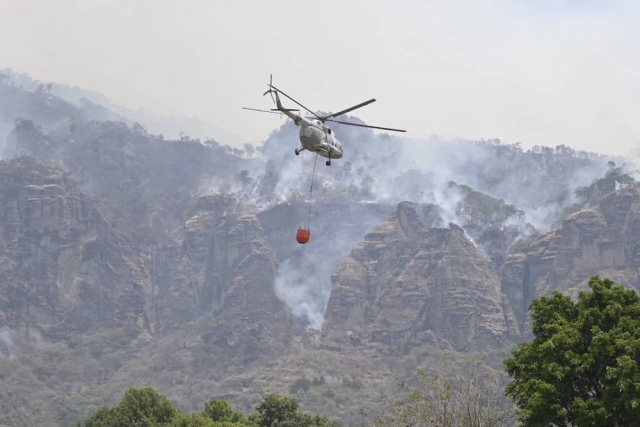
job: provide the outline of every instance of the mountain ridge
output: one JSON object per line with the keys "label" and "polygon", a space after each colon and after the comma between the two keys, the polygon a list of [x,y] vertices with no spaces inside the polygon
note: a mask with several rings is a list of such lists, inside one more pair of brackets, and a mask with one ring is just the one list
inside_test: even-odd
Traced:
{"label": "mountain ridge", "polygon": [[[241,407],[251,407],[265,390],[289,393],[298,379],[324,376],[326,383],[298,394],[303,406],[354,421],[357,406],[375,406],[375,396],[425,363],[436,363],[442,351],[465,352],[490,364],[516,341],[527,338],[526,302],[556,289],[574,293],[592,273],[605,273],[638,290],[636,234],[638,186],[631,166],[613,158],[577,152],[565,146],[523,149],[493,141],[429,141],[424,146],[338,125],[334,130],[349,149],[349,157],[329,168],[319,168],[312,198],[309,189],[313,156],[293,157],[297,129],[290,122],[277,129],[251,158],[213,141],[163,139],[137,124],[87,119],[81,109],[51,94],[0,85],[1,119],[11,130],[0,166],[0,270],[0,327],[7,329],[13,358],[0,356],[0,376],[13,392],[0,392],[0,407],[7,423],[55,421],[55,425],[73,425],[102,403],[115,403],[128,386],[149,382],[190,411],[212,395],[227,396]],[[295,243],[295,231],[310,215],[311,241],[303,246]]]}

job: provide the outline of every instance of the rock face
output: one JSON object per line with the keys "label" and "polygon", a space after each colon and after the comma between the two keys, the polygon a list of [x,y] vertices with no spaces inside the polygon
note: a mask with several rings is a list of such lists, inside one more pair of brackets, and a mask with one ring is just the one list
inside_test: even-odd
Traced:
{"label": "rock face", "polygon": [[438,208],[432,205],[418,206],[411,203],[401,203],[389,220],[381,224],[365,237],[365,241],[354,248],[348,259],[340,266],[332,277],[333,287],[327,310],[324,337],[354,344],[370,342],[382,343],[402,353],[413,347],[440,340],[456,349],[471,349],[490,345],[506,338],[511,333],[517,335],[511,310],[504,303],[499,280],[491,265],[465,236],[464,231],[452,223],[445,229],[438,215]]}
{"label": "rock face", "polygon": [[529,330],[530,322],[526,314],[530,303],[535,298],[556,291],[567,293],[575,297],[578,291],[587,289],[588,278],[597,274],[611,279],[621,284],[640,290],[640,279],[638,271],[640,263],[640,192],[638,185],[605,195],[596,207],[581,210],[565,217],[561,227],[532,240],[520,241],[509,251],[502,274],[503,289],[515,311],[521,333]]}
{"label": "rock face", "polygon": [[[135,307],[144,307],[144,328],[157,337],[203,315],[224,315],[228,319],[244,319],[241,329],[252,323],[263,325],[271,321],[279,327],[288,324],[286,307],[276,296],[274,290],[277,261],[257,217],[243,214],[234,198],[197,196],[198,185],[207,185],[207,175],[212,170],[225,176],[234,176],[238,158],[228,155],[215,142],[183,141],[165,141],[149,135],[138,125],[128,128],[123,122],[75,122],[67,135],[45,136],[31,120],[20,120],[11,135],[8,149],[14,156],[21,152],[40,159],[64,163],[80,181],[85,192],[91,191],[100,207],[100,227],[60,214],[60,222],[78,228],[74,238],[88,239],[87,248],[102,248],[102,244],[123,249],[122,262],[134,271],[135,279],[95,275],[87,280],[94,292],[112,288],[115,284],[136,283],[143,287],[124,286],[135,295]],[[49,261],[51,271],[43,276],[42,281],[47,282],[57,269],[65,271],[72,267],[66,258],[53,258]],[[88,304],[82,310],[88,317],[94,311],[112,309]],[[49,253],[45,243],[38,241],[30,248],[39,253]],[[102,269],[111,267],[102,254],[93,267]],[[71,206],[77,194],[84,194],[74,182]],[[23,193],[24,203],[34,203],[32,194]],[[22,266],[25,260],[12,258],[11,262]],[[82,322],[85,328],[98,321]],[[45,180],[45,187],[51,192],[53,187]],[[39,191],[24,186],[20,191]],[[127,306],[114,302],[120,311]],[[59,294],[66,297],[71,286]],[[36,176],[32,185],[42,185]],[[46,193],[45,200],[57,196]],[[7,171],[9,181],[14,171]],[[70,242],[59,243],[67,247]]]}
{"label": "rock face", "polygon": [[274,290],[277,261],[257,217],[238,213],[233,198],[203,197],[188,216],[178,243],[155,245],[148,255],[107,222],[93,199],[80,191],[68,174],[52,164],[29,157],[20,157],[7,162],[0,162],[0,214],[3,218],[0,236],[0,321],[11,329],[51,339],[67,339],[76,334],[109,327],[128,327],[157,336],[186,322],[207,314],[221,315],[238,331],[263,327],[267,335],[287,336],[289,321],[286,305],[276,297]]}
{"label": "rock face", "polygon": [[117,234],[104,218],[92,199],[78,190],[74,181],[57,166],[28,157],[20,157],[8,162],[0,162],[0,213],[3,219],[0,235],[0,275],[2,282],[0,289],[0,317],[11,328],[38,335],[42,334],[52,338],[68,338],[76,333],[87,332],[99,327],[128,326],[152,330],[151,320],[150,283],[144,265],[125,236]]}
{"label": "rock face", "polygon": [[182,323],[207,314],[221,314],[230,325],[241,330],[256,328],[281,336],[288,336],[289,319],[286,305],[275,296],[274,285],[277,269],[277,261],[274,253],[267,241],[262,225],[256,216],[241,214],[235,198],[222,196],[202,197],[189,214],[184,226],[183,243],[180,250],[174,247],[159,247],[154,252],[154,291],[158,323],[165,329],[178,328]]}

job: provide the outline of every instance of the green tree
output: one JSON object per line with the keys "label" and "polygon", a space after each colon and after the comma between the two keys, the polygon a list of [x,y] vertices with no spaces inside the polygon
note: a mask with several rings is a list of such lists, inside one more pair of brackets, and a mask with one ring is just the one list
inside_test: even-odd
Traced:
{"label": "green tree", "polygon": [[329,421],[322,416],[305,414],[298,411],[298,404],[296,400],[292,398],[275,394],[268,394],[256,407],[256,412],[249,417],[250,421],[254,423],[259,427],[340,427],[339,423]]}
{"label": "green tree", "polygon": [[201,413],[197,413],[190,417],[184,417],[174,422],[170,427],[256,427],[251,424],[247,424],[243,422],[234,422],[226,420],[222,421],[214,421],[205,415]]}
{"label": "green tree", "polygon": [[101,408],[82,425],[85,427],[150,427],[168,425],[177,421],[183,416],[172,404],[168,399],[160,394],[154,389],[150,387],[143,388],[132,388],[127,391],[123,398],[117,406],[111,409],[106,407]]}
{"label": "green tree", "polygon": [[276,426],[278,422],[284,421],[292,417],[298,411],[298,404],[295,399],[275,394],[268,394],[256,407],[256,412],[250,416],[250,419],[256,423],[260,427],[272,427]]}
{"label": "green tree", "polygon": [[77,427],[210,427],[342,427],[339,423],[329,421],[324,417],[303,413],[298,410],[298,402],[294,399],[274,394],[267,395],[256,407],[256,411],[248,418],[241,412],[234,411],[228,403],[222,400],[213,399],[206,403],[203,411],[189,416],[184,415],[172,405],[170,401],[152,388],[131,388],[115,408],[102,407],[82,424]]}
{"label": "green tree", "polygon": [[535,338],[532,342],[522,343],[504,363],[506,370],[513,379],[507,386],[506,394],[514,398],[519,408],[518,417],[524,426],[640,426],[640,300],[636,292],[615,284],[610,280],[593,276],[589,282],[590,291],[580,293],[576,304],[567,296],[556,292],[550,297],[542,297],[533,301],[530,307]]}
{"label": "green tree", "polygon": [[222,421],[234,423],[243,423],[246,421],[243,412],[235,412],[227,402],[223,400],[214,399],[205,403],[205,407],[202,414],[213,421]]}
{"label": "green tree", "polygon": [[106,407],[102,407],[97,410],[95,414],[85,421],[82,425],[84,427],[109,427],[117,425],[117,420],[113,409]]}

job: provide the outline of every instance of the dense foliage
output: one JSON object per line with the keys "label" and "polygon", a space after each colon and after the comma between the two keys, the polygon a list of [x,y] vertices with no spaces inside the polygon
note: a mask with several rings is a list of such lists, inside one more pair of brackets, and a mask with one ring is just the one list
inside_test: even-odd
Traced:
{"label": "dense foliage", "polygon": [[557,292],[549,297],[542,297],[532,302],[531,313],[535,338],[532,342],[521,344],[505,362],[506,371],[515,379],[507,386],[507,394],[515,399],[519,407],[519,418],[524,426],[640,426],[640,300],[636,292],[615,284],[610,280],[595,276],[588,282],[592,292],[581,292],[576,303],[567,296]]}
{"label": "dense foliage", "polygon": [[234,411],[228,403],[223,400],[213,399],[206,403],[203,411],[188,416],[183,414],[173,406],[169,400],[150,387],[129,389],[119,404],[113,408],[103,407],[82,424],[78,424],[79,427],[340,427],[339,423],[328,421],[326,418],[301,412],[295,399],[289,397],[272,394],[267,395],[256,407],[256,411],[247,417],[243,413]]}

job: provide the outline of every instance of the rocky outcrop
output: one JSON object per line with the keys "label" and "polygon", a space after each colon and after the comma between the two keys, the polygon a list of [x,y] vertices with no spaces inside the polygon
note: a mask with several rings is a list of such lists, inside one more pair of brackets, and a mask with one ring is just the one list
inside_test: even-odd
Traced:
{"label": "rocky outcrop", "polygon": [[640,290],[640,277],[638,271],[640,263],[640,191],[637,185],[610,193],[602,198],[597,206],[573,213],[565,217],[560,228],[551,231],[535,239],[519,242],[510,249],[502,274],[503,291],[507,294],[518,320],[520,331],[524,333],[530,329],[530,322],[527,316],[528,306],[533,299],[557,291],[570,294],[575,297],[580,290],[586,290],[589,277],[597,274],[611,279],[621,284]]}
{"label": "rocky outcrop", "polygon": [[[158,333],[163,334],[183,327],[184,323],[203,316],[209,316],[219,319],[215,327],[205,332],[205,341],[218,343],[214,347],[227,349],[231,358],[234,351],[248,353],[267,352],[290,339],[290,319],[286,305],[275,295],[274,286],[278,263],[274,252],[268,243],[260,221],[255,215],[242,214],[241,207],[235,198],[228,196],[209,196],[202,198],[187,216],[184,227],[181,247],[156,247],[153,252],[153,269],[154,303]],[[246,354],[248,360],[256,355]],[[250,348],[239,350],[250,344]]]}
{"label": "rocky outcrop", "polygon": [[20,157],[8,162],[0,162],[0,214],[3,219],[0,238],[0,321],[11,329],[50,339],[66,339],[101,328],[126,327],[158,336],[191,320],[207,315],[226,319],[216,334],[239,335],[242,342],[250,332],[259,340],[287,341],[290,325],[289,316],[285,305],[273,291],[278,262],[257,217],[239,213],[234,198],[204,197],[192,211],[185,222],[183,233],[174,243],[154,246],[148,255],[106,221],[94,200],[80,191],[69,175],[54,165],[28,157]]}
{"label": "rocky outcrop", "polygon": [[438,208],[432,205],[418,206],[411,203],[401,203],[389,220],[381,224],[370,232],[332,276],[333,288],[327,309],[324,336],[329,339],[356,344],[375,342],[385,344],[396,351],[405,352],[411,347],[440,341],[447,346],[457,349],[471,349],[491,345],[506,338],[511,333],[517,334],[509,306],[504,304],[499,281],[490,264],[467,238],[461,228],[452,223],[447,228],[443,227]]}
{"label": "rocky outcrop", "polygon": [[0,235],[0,306],[1,316],[10,328],[31,334],[63,339],[101,327],[128,326],[152,332],[150,294],[150,283],[143,263],[126,237],[116,233],[102,215],[95,202],[79,190],[69,175],[54,165],[27,157],[20,157],[10,161],[0,162],[0,214],[3,220]]}
{"label": "rocky outcrop", "polygon": [[[187,293],[173,289],[178,293],[194,295],[194,309],[202,313],[212,312],[224,308],[227,315],[236,312],[248,310],[254,315],[270,316],[284,308],[273,291],[273,284],[277,268],[277,261],[274,253],[266,239],[261,223],[255,215],[242,215],[241,208],[233,197],[219,196],[203,197],[190,214],[184,225],[184,239],[182,255],[182,261],[178,262],[179,269],[187,268],[191,290]],[[266,308],[269,314],[263,314]],[[252,301],[246,300],[249,295]]]}

